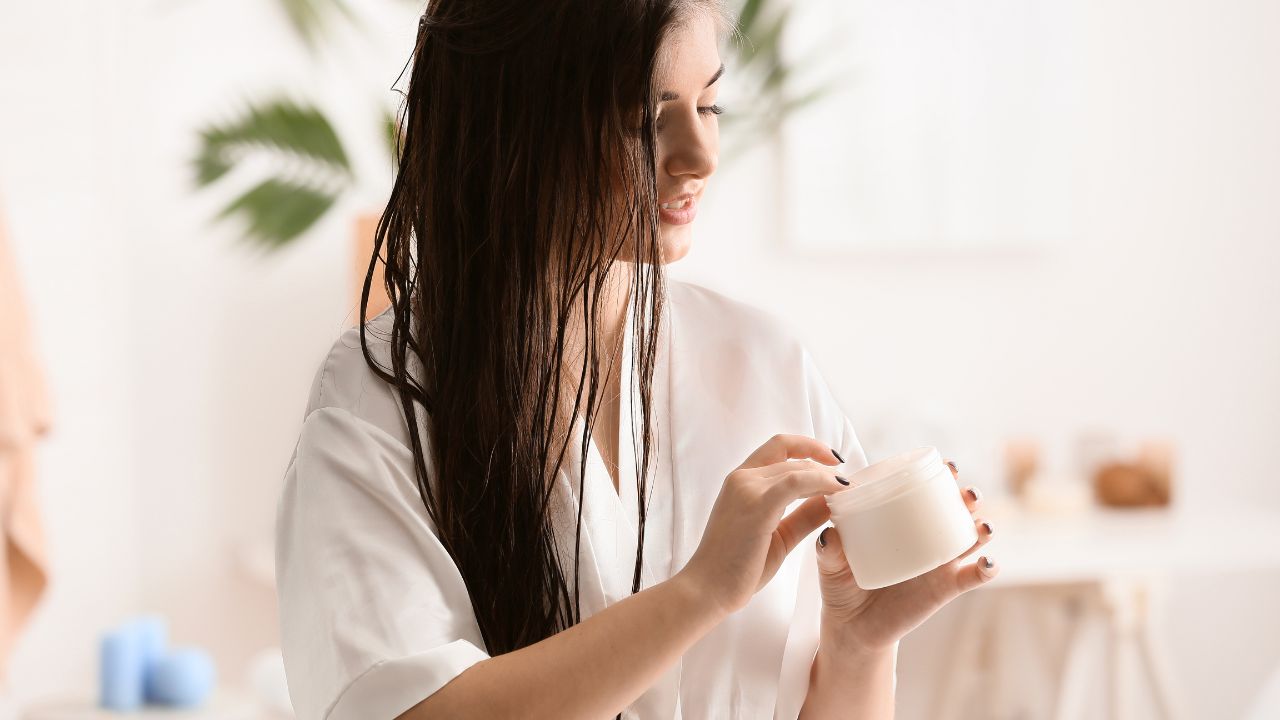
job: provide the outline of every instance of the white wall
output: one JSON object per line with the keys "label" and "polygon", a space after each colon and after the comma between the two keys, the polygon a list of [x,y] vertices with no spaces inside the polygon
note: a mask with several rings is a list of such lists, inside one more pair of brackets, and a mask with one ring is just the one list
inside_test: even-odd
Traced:
{"label": "white wall", "polygon": [[[1194,506],[1228,497],[1280,507],[1274,450],[1280,430],[1280,149],[1280,94],[1274,90],[1280,52],[1271,32],[1280,25],[1280,4],[1264,1],[1170,3],[1092,2],[1082,9],[1084,106],[1079,116],[1082,139],[1072,175],[1074,237],[1029,251],[869,252],[801,257],[772,243],[770,218],[742,210],[769,207],[769,160],[762,156],[728,169],[700,222],[699,239],[676,273],[767,304],[793,319],[852,418],[868,431],[892,417],[939,418],[967,481],[999,485],[997,442],[1008,434],[1034,435],[1055,450],[1054,461],[1067,464],[1065,440],[1079,429],[1105,428],[1129,437],[1166,435],[1178,441],[1179,501]],[[1178,577],[1167,617],[1175,669],[1192,701],[1191,717],[1235,717],[1271,669],[1280,663],[1280,622],[1275,615],[1280,577]],[[923,699],[937,677],[915,673],[947,638],[952,607],[935,624],[903,644],[903,717],[924,717]]]}
{"label": "white wall", "polygon": [[[40,490],[50,541],[54,585],[15,650],[10,688],[0,709],[11,710],[29,699],[67,691],[94,692],[97,634],[135,611],[160,611],[169,617],[172,643],[204,645],[213,652],[223,681],[242,684],[249,656],[276,642],[274,596],[236,560],[243,545],[270,538],[276,494],[298,431],[307,391],[320,358],[347,321],[348,262],[354,212],[375,209],[389,182],[374,113],[377,99],[393,104],[399,97],[388,90],[412,43],[413,5],[392,4],[401,17],[384,33],[372,15],[373,47],[353,60],[312,63],[287,32],[275,3],[154,3],[135,0],[109,5],[85,2],[5,7],[0,13],[0,184],[55,401],[55,432],[41,451]],[[237,226],[207,222],[232,194],[226,187],[197,195],[190,180],[198,125],[230,114],[238,101],[279,91],[332,103],[339,130],[350,137],[360,184],[305,242],[275,256],[263,257],[237,243]],[[357,81],[369,64],[379,65],[373,81]]]}
{"label": "white wall", "polygon": [[54,415],[53,430],[38,451],[39,492],[53,573],[49,590],[10,659],[10,686],[16,696],[63,679],[92,677],[96,658],[91,653],[92,634],[141,602],[139,495],[134,449],[139,429],[132,409],[135,394],[132,274],[121,228],[123,219],[113,179],[124,149],[108,140],[110,130],[94,120],[113,113],[113,93],[115,24],[106,11],[84,2],[83,7],[45,4],[19,14],[7,6],[0,14],[0,192],[50,386]]}
{"label": "white wall", "polygon": [[[371,74],[367,97],[385,97],[409,49],[413,12],[402,13],[396,32],[354,66],[325,59],[312,74],[267,2],[132,2],[29,4],[0,11],[0,182],[56,400],[56,431],[41,451],[41,490],[56,582],[14,656],[12,703],[93,679],[96,633],[129,612],[150,608],[170,614],[174,641],[212,647],[224,677],[237,680],[248,655],[274,641],[273,599],[233,562],[234,548],[267,532],[315,364],[346,315],[346,252],[353,212],[375,209],[386,193],[380,157],[370,143],[358,151],[365,184],[298,248],[262,260],[236,246],[234,227],[205,224],[226,195],[191,193],[185,160],[194,150],[193,128],[244,95],[289,83],[331,102],[349,135],[369,138],[368,102],[326,79]],[[1073,238],[1032,251],[807,255],[782,247],[770,236],[768,158],[760,154],[725,163],[699,223],[696,247],[672,272],[791,316],[851,415],[869,430],[891,415],[936,418],[967,478],[997,485],[996,443],[1008,433],[1037,435],[1065,457],[1061,439],[1086,426],[1170,436],[1179,441],[1180,503],[1212,502],[1224,495],[1280,506],[1271,450],[1280,431],[1280,217],[1273,199],[1280,177],[1280,100],[1272,87],[1280,52],[1266,33],[1280,24],[1280,5],[1262,0],[1170,4],[1127,0],[1086,5],[1084,141],[1071,174],[1076,200]],[[1280,663],[1279,578],[1221,576],[1180,581],[1169,613],[1176,663],[1199,717],[1229,717],[1242,708],[1268,669]],[[904,643],[902,717],[918,717],[936,678],[928,656],[949,630],[952,609]]]}

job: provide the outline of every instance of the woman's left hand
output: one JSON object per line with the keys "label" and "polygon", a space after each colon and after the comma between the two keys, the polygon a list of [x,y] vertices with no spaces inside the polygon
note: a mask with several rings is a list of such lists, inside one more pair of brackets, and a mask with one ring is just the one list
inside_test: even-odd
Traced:
{"label": "woman's left hand", "polygon": [[[999,567],[985,555],[972,563],[962,564],[963,560],[990,540],[993,527],[978,516],[982,497],[974,486],[959,490],[976,524],[978,540],[955,559],[918,577],[893,585],[873,590],[864,590],[857,585],[846,559],[837,529],[829,526],[819,535],[817,553],[820,584],[823,597],[822,626],[822,643],[862,651],[874,651],[887,649],[957,596],[994,578]],[[953,474],[958,480],[958,473],[954,464],[948,461]]]}

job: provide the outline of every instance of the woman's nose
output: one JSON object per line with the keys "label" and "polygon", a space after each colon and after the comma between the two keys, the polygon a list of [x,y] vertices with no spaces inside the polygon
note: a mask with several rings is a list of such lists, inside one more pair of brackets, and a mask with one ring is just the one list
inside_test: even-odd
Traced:
{"label": "woman's nose", "polygon": [[696,121],[685,123],[679,123],[679,128],[671,127],[664,160],[664,170],[671,176],[693,175],[699,177],[706,177],[715,172],[718,159],[718,133],[713,120],[707,124],[699,117]]}

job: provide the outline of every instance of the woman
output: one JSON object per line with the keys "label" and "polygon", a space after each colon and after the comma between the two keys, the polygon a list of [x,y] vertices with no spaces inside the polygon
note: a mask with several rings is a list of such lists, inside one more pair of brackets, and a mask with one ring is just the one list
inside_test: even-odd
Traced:
{"label": "woman", "polygon": [[[690,248],[692,221],[716,165],[720,39],[730,25],[714,2],[665,0],[432,0],[421,21],[408,94],[399,175],[376,234],[392,308],[337,340],[318,372],[279,506],[277,565],[283,648],[292,700],[300,718],[648,718],[891,717],[897,641],[949,600],[995,575],[995,564],[960,562],[990,537],[988,524],[969,553],[920,578],[872,592],[856,587],[834,527],[810,537],[829,518],[823,496],[846,487],[842,476],[867,464],[854,432],[807,353],[776,316],[691,284],[666,282],[663,269]],[[970,488],[965,501],[976,512],[979,494]]]}

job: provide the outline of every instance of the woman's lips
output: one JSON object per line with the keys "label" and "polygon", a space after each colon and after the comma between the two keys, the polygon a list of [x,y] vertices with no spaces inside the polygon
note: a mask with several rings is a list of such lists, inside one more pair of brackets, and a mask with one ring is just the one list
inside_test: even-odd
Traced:
{"label": "woman's lips", "polygon": [[687,224],[693,221],[696,216],[698,200],[696,196],[689,196],[684,207],[667,209],[660,206],[659,211],[660,218],[663,223],[674,225],[680,225]]}

